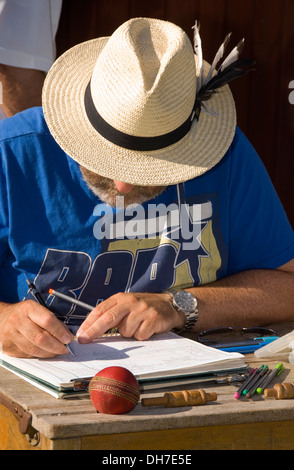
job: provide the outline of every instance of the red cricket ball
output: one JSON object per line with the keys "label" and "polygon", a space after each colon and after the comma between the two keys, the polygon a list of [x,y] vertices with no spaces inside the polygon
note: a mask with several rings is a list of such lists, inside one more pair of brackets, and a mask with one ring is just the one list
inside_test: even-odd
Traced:
{"label": "red cricket ball", "polygon": [[92,378],[89,384],[89,392],[91,401],[98,412],[108,414],[122,414],[127,413],[135,407],[139,400],[140,396],[140,388],[137,380],[131,372],[125,368],[117,366],[112,366],[103,369]]}

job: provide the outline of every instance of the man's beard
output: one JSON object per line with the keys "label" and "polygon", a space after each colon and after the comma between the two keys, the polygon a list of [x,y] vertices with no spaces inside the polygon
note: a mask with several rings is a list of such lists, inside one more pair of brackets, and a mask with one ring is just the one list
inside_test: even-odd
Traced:
{"label": "man's beard", "polygon": [[166,186],[136,186],[127,194],[122,193],[117,189],[113,180],[99,175],[81,166],[80,169],[84,179],[90,190],[104,202],[113,207],[116,207],[116,197],[120,196],[124,198],[124,208],[131,204],[141,204],[158,196],[166,189]]}

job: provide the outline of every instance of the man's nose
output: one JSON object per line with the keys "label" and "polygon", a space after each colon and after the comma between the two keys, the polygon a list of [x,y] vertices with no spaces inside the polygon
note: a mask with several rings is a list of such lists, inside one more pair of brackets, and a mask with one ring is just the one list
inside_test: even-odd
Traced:
{"label": "man's nose", "polygon": [[134,187],[135,186],[127,183],[126,183],[114,180],[114,183],[118,191],[124,194],[128,194]]}

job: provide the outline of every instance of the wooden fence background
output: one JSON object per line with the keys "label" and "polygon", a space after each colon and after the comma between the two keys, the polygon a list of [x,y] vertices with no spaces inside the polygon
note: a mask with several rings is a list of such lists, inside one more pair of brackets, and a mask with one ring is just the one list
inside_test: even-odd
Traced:
{"label": "wooden fence background", "polygon": [[293,65],[294,47],[294,0],[82,0],[63,0],[63,7],[56,40],[58,55],[70,47],[80,42],[100,36],[109,36],[121,24],[128,19],[136,16],[154,17],[174,22],[183,28],[192,39],[193,35],[192,28],[196,18],[200,21],[204,56],[207,61],[211,61],[217,49],[228,32],[233,32],[230,45],[234,46],[243,36],[246,40],[246,46],[243,55],[256,60],[256,70],[231,85],[236,102],[238,114],[238,124],[256,148],[270,175],[291,222],[294,227],[294,69]]}

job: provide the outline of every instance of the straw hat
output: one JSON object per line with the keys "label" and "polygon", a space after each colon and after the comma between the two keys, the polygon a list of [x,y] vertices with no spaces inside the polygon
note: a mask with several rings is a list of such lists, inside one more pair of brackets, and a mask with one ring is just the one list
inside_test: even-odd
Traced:
{"label": "straw hat", "polygon": [[77,162],[89,170],[112,179],[137,185],[170,185],[199,176],[217,164],[227,151],[235,134],[236,118],[234,101],[228,86],[221,87],[209,100],[209,106],[217,115],[201,112],[199,120],[192,123],[191,118],[195,101],[199,67],[189,38],[181,28],[169,22],[155,19],[136,18],[128,21],[121,26],[110,36],[87,41],[68,50],[54,63],[45,80],[42,99],[45,118],[51,133],[62,149]]}

